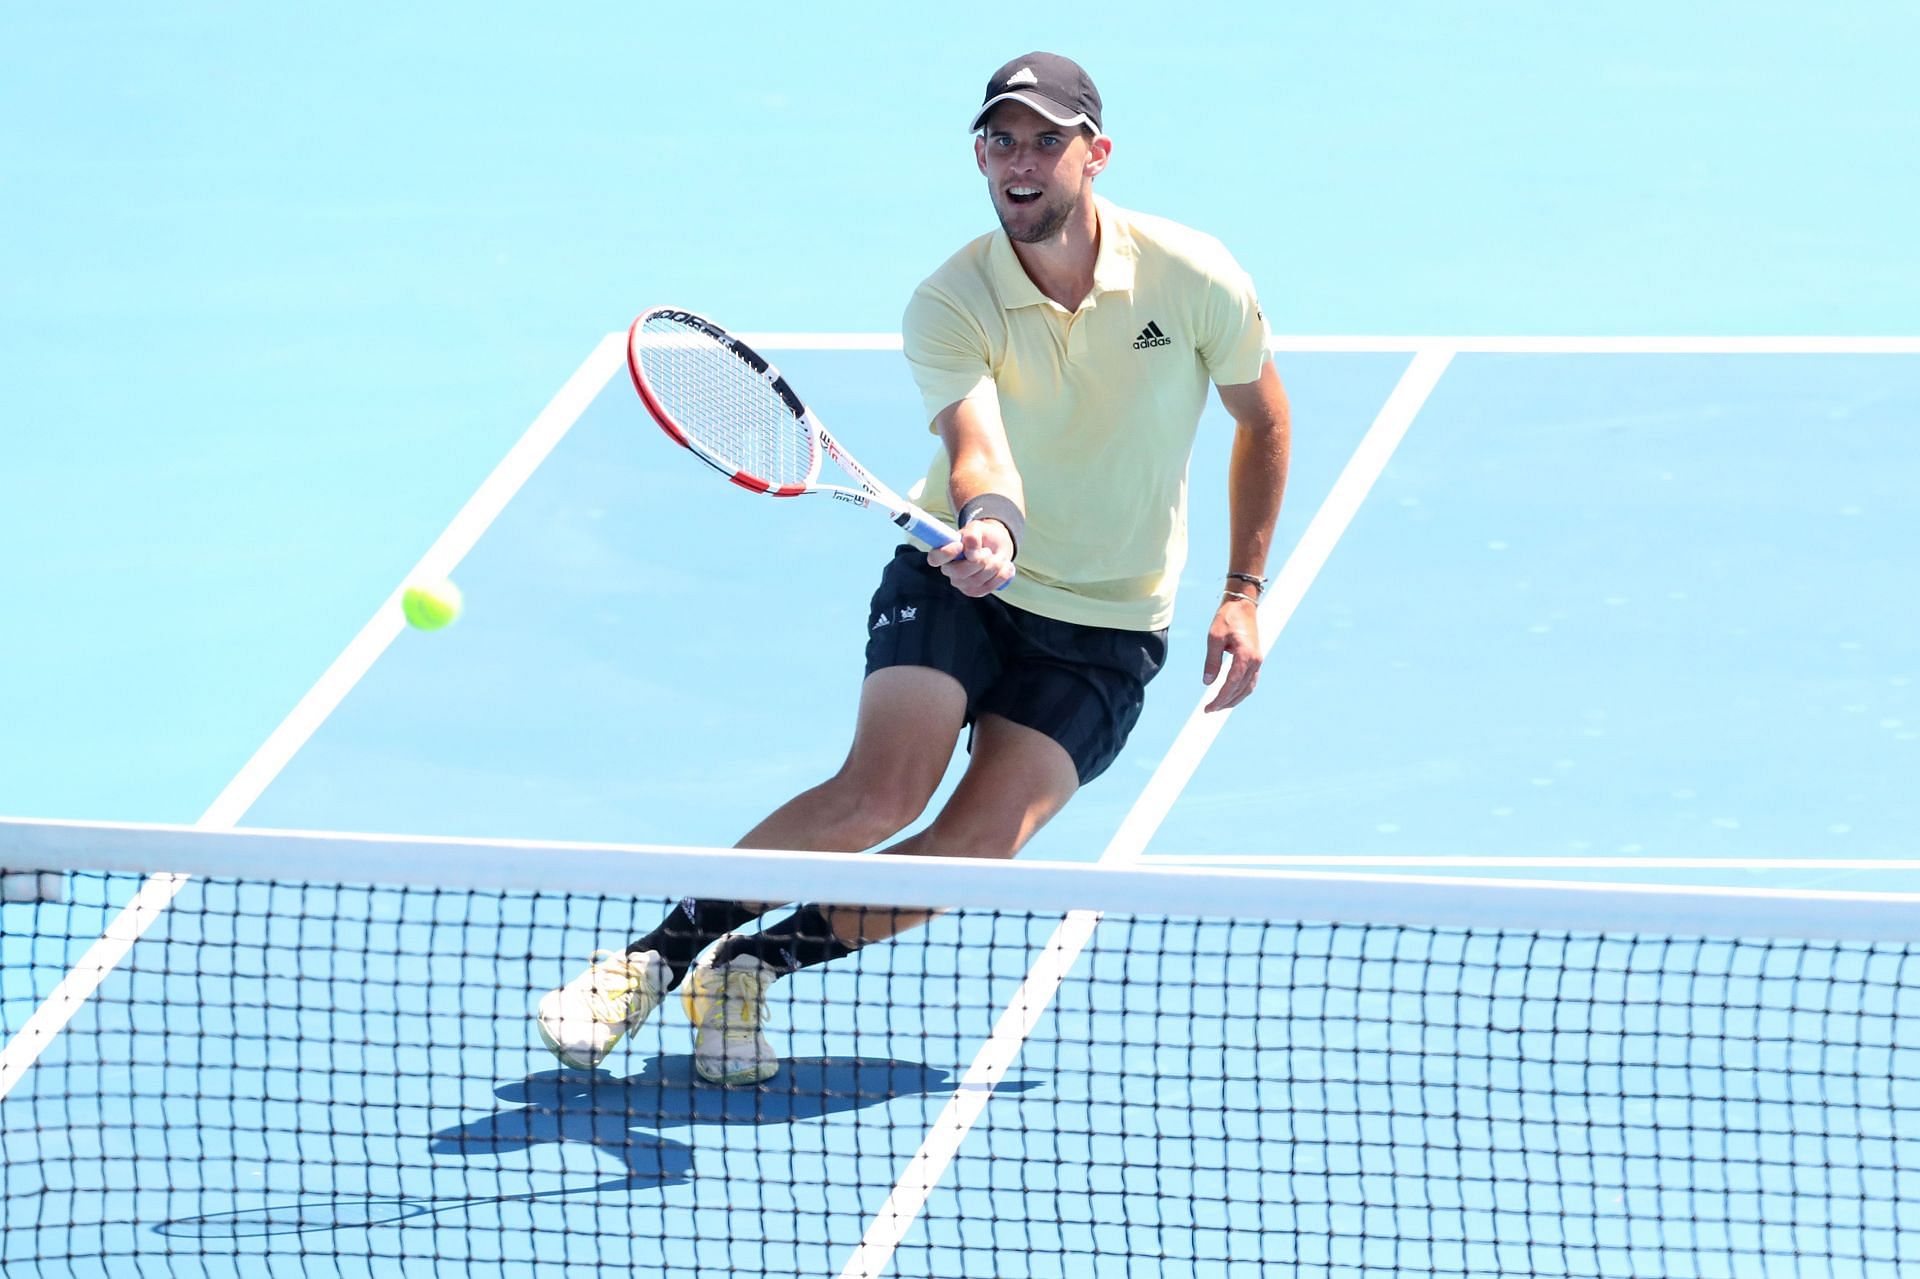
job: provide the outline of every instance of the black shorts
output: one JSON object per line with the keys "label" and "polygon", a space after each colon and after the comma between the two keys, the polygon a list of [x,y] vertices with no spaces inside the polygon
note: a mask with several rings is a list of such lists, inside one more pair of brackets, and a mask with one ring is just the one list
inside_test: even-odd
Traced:
{"label": "black shorts", "polygon": [[1043,733],[1061,745],[1074,761],[1082,785],[1100,775],[1115,760],[1142,711],[1145,685],[1158,673],[1167,655],[1167,632],[1112,629],[1059,621],[1014,608],[996,596],[975,599],[962,594],[912,546],[901,546],[884,570],[867,615],[866,673],[893,666],[925,666],[951,674],[965,688],[969,725],[982,713],[996,714]]}

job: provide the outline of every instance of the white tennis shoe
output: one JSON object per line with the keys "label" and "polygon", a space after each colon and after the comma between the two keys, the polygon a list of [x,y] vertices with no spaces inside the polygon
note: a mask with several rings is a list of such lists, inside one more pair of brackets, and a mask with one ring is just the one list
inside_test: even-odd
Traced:
{"label": "white tennis shoe", "polygon": [[621,1039],[641,1025],[661,1003],[670,980],[670,970],[664,959],[654,950],[636,954],[595,951],[589,968],[565,985],[544,995],[537,1006],[536,1022],[543,1041],[564,1064],[584,1069],[596,1068]]}
{"label": "white tennis shoe", "polygon": [[681,991],[687,1015],[696,1028],[694,1062],[697,1073],[710,1082],[727,1085],[754,1084],[776,1075],[781,1062],[761,1030],[766,1020],[766,991],[779,974],[754,956],[740,955],[723,964],[713,963],[710,955],[690,972]]}

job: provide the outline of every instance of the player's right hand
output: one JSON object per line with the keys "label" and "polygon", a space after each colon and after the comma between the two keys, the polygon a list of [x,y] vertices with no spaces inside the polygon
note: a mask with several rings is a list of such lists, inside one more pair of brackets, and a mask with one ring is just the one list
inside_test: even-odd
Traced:
{"label": "player's right hand", "polygon": [[1012,580],[1015,573],[1013,562],[1014,543],[1011,534],[998,519],[975,518],[961,531],[959,540],[929,552],[928,564],[941,569],[956,589],[970,597],[979,598],[999,590]]}

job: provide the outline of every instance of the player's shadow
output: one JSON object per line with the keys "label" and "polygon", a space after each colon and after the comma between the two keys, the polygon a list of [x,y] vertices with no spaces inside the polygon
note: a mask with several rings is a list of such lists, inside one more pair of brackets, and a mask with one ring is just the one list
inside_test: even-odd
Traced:
{"label": "player's shadow", "polygon": [[[496,1088],[496,1096],[516,1106],[436,1132],[428,1150],[438,1158],[477,1158],[554,1143],[584,1143],[600,1148],[635,1172],[635,1143],[649,1169],[663,1144],[659,1130],[709,1125],[771,1125],[823,1118],[905,1098],[950,1094],[957,1085],[949,1071],[919,1063],[879,1058],[788,1058],[775,1078],[752,1087],[721,1087],[699,1080],[689,1054],[661,1054],[645,1062],[638,1073],[619,1077],[608,1072],[559,1069],[540,1072]],[[1017,1094],[1037,1085],[1026,1080],[1002,1080],[996,1091]]]}
{"label": "player's shadow", "polygon": [[[222,1238],[360,1228],[486,1203],[518,1202],[654,1190],[690,1181],[693,1171],[692,1147],[661,1135],[659,1130],[704,1125],[768,1125],[822,1118],[909,1097],[950,1093],[957,1085],[948,1071],[918,1063],[876,1058],[804,1058],[787,1060],[774,1080],[752,1087],[718,1087],[698,1079],[689,1054],[662,1054],[646,1062],[639,1073],[623,1077],[602,1071],[552,1069],[501,1085],[495,1095],[513,1106],[434,1132],[426,1149],[437,1160],[487,1158],[549,1144],[574,1143],[594,1146],[615,1161],[621,1171],[596,1183],[527,1193],[464,1198],[325,1196],[168,1221],[155,1228],[172,1237]],[[1018,1093],[1037,1085],[1027,1081],[1002,1080],[995,1092]]]}
{"label": "player's shadow", "polygon": [[[659,1054],[630,1076],[564,1069],[536,1073],[495,1090],[497,1097],[520,1106],[437,1133],[431,1148],[435,1154],[469,1155],[559,1141],[582,1141],[613,1149],[634,1129],[655,1130],[708,1124],[765,1125],[820,1118],[909,1097],[951,1092],[955,1086],[949,1071],[923,1064],[890,1059],[837,1057],[787,1059],[774,1079],[752,1087],[720,1087],[698,1078],[689,1054]],[[1019,1080],[1002,1082],[1001,1091],[1024,1091],[1029,1085]]]}

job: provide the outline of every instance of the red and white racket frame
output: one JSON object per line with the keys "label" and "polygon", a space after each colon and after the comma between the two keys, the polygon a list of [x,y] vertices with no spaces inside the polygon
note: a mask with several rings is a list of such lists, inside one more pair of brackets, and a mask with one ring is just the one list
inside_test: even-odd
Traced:
{"label": "red and white racket frame", "polygon": [[[702,315],[680,308],[661,306],[644,311],[629,328],[628,366],[636,392],[656,422],[670,438],[743,489],[773,497],[793,497],[818,493],[856,506],[879,508],[891,522],[931,548],[960,540],[956,530],[888,488],[842,448],[774,366],[750,346]],[[673,419],[648,379],[640,354],[643,325],[657,317],[697,330],[726,349],[761,378],[802,425],[810,451],[807,479],[800,483],[776,483],[744,471],[706,449]],[[855,483],[850,486],[819,481],[823,458],[831,458]]]}

